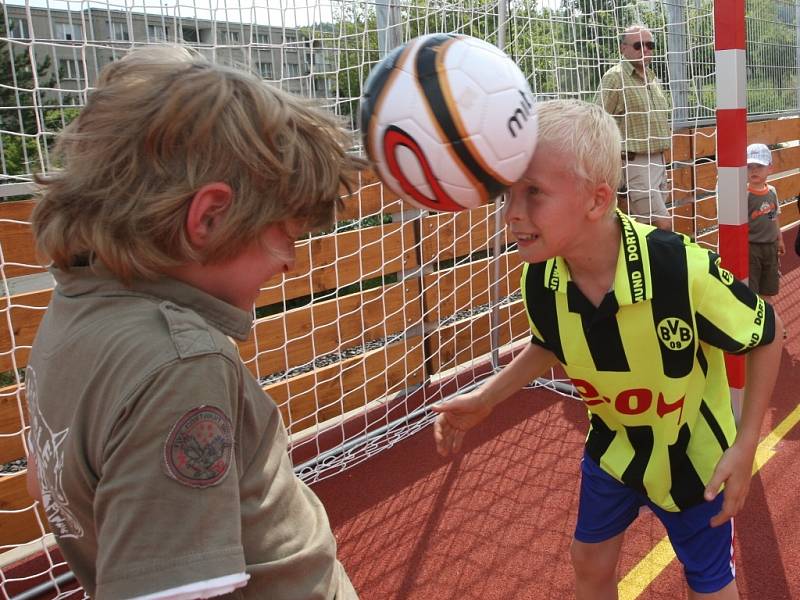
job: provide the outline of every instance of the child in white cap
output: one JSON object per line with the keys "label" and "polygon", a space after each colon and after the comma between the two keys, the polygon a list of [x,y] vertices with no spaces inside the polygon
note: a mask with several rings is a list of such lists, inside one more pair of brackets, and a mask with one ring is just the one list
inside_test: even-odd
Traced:
{"label": "child in white cap", "polygon": [[778,198],[775,188],[767,183],[767,177],[772,171],[772,158],[770,149],[764,144],[757,143],[747,146],[749,245],[749,285],[752,290],[767,299],[777,294],[779,289],[779,272],[778,257],[785,253],[785,248],[781,234],[778,216],[780,211]]}

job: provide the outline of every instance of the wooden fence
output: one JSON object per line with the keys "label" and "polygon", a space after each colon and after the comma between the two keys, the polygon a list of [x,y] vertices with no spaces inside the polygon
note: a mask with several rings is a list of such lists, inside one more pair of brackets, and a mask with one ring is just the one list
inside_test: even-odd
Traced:
{"label": "wooden fence", "polygon": [[[289,372],[326,354],[339,354],[339,360],[264,384],[266,390],[279,405],[290,433],[297,435],[382,399],[422,385],[437,375],[492,351],[488,305],[496,267],[492,252],[495,221],[494,205],[455,215],[434,215],[408,219],[407,208],[368,174],[357,194],[347,199],[340,221],[354,221],[353,228],[299,243],[297,267],[282,283],[264,288],[255,305],[259,307],[280,307],[293,300],[303,305],[257,319],[249,339],[239,345],[242,358],[257,377]],[[715,129],[710,127],[674,133],[671,176],[673,183],[672,207],[676,229],[711,247],[716,245],[716,198]],[[749,123],[748,141],[786,145],[774,151],[775,177],[771,180],[783,203],[782,224],[798,221],[798,210],[792,199],[800,193],[800,118]],[[0,329],[0,373],[24,369],[31,344],[52,290],[42,289],[7,295],[2,312],[6,318]],[[0,271],[6,280],[43,273],[34,253],[29,222],[32,200],[0,203]],[[24,487],[24,472],[0,477],[0,545],[22,544],[42,535],[33,510],[18,512],[32,505]],[[13,385],[0,390],[0,464],[23,457],[22,438],[27,417],[24,395]],[[500,307],[498,340],[501,345],[527,336],[527,320],[518,299]],[[506,233],[502,233],[497,296],[501,299],[517,289],[521,265],[515,252],[506,252]],[[351,357],[340,356],[351,346],[362,347]],[[309,302],[322,294],[325,300]]]}

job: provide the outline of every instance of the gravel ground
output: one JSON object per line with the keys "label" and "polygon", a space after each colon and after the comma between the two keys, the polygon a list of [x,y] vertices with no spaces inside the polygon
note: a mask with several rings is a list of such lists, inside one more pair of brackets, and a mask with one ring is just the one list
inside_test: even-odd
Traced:
{"label": "gravel ground", "polygon": [[27,464],[27,460],[25,458],[21,458],[2,465],[0,465],[0,475],[7,475],[15,473],[26,469]]}

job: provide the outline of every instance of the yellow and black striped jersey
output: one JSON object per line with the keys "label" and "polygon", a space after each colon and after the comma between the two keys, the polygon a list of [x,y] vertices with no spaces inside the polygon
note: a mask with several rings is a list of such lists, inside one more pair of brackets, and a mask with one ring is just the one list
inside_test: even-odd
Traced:
{"label": "yellow and black striped jersey", "polygon": [[534,342],[555,354],[588,407],[591,422],[585,452],[610,475],[647,495],[656,504],[669,511],[681,510],[702,502],[704,489],[723,451],[733,442],[736,432],[722,351],[739,354],[773,340],[775,327],[773,309],[721,266],[719,256],[690,242],[688,238],[640,224],[618,211],[623,233],[613,288],[596,308],[571,280],[567,263],[559,257],[523,267],[521,287]]}

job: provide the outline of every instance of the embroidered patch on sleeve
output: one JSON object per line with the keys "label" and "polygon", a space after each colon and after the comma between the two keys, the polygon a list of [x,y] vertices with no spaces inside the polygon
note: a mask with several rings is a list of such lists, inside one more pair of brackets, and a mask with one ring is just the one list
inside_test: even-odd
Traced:
{"label": "embroidered patch on sleeve", "polygon": [[199,406],[185,413],[175,424],[168,435],[164,448],[164,468],[167,475],[180,483],[191,487],[204,488],[219,484],[225,477],[230,469],[233,450],[233,431],[230,419],[218,408],[210,406]]}

